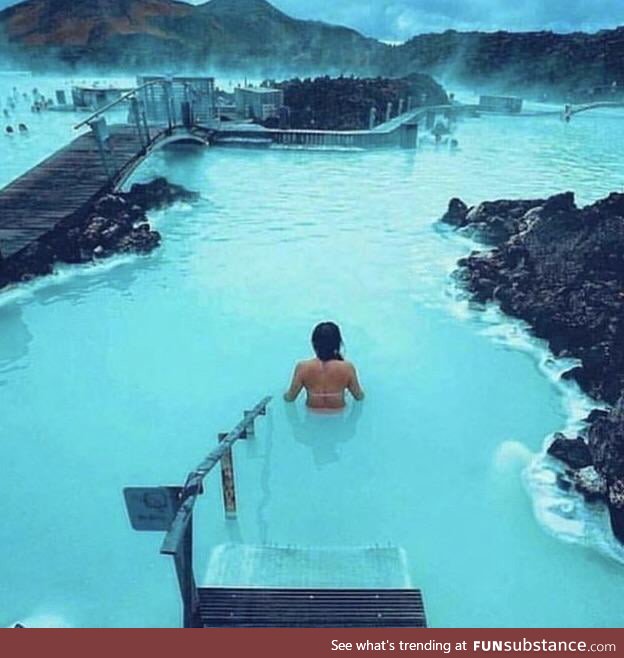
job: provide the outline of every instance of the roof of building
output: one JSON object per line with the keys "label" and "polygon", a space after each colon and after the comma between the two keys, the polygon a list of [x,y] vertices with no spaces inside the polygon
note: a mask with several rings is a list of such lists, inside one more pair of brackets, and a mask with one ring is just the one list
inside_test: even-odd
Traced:
{"label": "roof of building", "polygon": [[260,93],[279,93],[284,90],[274,88],[260,87],[239,87],[238,90],[247,92]]}

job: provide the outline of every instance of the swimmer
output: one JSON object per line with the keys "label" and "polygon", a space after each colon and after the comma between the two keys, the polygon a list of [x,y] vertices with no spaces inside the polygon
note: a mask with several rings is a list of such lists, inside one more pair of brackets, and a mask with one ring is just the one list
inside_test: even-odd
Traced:
{"label": "swimmer", "polygon": [[20,133],[24,133],[28,132],[28,128],[25,123],[21,123],[18,125],[18,129]]}
{"label": "swimmer", "polygon": [[345,391],[348,390],[357,401],[364,399],[364,393],[359,383],[355,367],[349,362],[344,360],[341,351],[343,344],[339,327],[334,322],[324,322],[316,326],[312,334],[312,346],[317,357],[297,364],[289,390],[284,395],[284,399],[288,402],[294,402],[304,387],[307,393],[307,406],[312,409],[325,410],[339,410],[345,407]]}
{"label": "swimmer", "polygon": [[14,132],[14,130],[12,126],[6,126],[5,130],[6,134],[13,134]]}

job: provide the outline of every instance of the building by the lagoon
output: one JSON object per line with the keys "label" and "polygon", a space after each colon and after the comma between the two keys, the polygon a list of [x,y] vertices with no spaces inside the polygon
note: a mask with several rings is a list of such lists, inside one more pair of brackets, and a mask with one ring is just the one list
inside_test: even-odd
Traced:
{"label": "building by the lagoon", "polygon": [[237,111],[240,116],[247,119],[256,119],[265,120],[279,117],[279,111],[284,105],[284,95],[283,90],[265,87],[240,87],[235,89],[235,102]]}
{"label": "building by the lagoon", "polygon": [[[71,91],[73,108],[77,110],[82,110],[95,111],[106,105],[119,99],[122,95],[131,89],[114,86],[101,86],[96,83],[91,85],[77,85],[72,87]],[[57,102],[61,105],[66,105],[66,98],[63,90],[62,94],[57,93]]]}
{"label": "building by the lagoon", "polygon": [[517,114],[522,111],[523,103],[523,99],[515,97],[503,96],[484,95],[480,97],[479,104],[479,109],[484,111],[497,112],[508,114]]}

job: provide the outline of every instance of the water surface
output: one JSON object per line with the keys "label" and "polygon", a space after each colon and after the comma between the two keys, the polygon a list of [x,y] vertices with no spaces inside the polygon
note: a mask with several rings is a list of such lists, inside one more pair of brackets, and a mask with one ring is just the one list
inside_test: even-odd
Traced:
{"label": "water surface", "polygon": [[[512,325],[468,309],[451,288],[449,276],[455,261],[471,247],[434,225],[452,195],[473,203],[489,198],[542,196],[572,188],[584,203],[619,188],[624,133],[620,118],[604,113],[580,117],[567,126],[554,119],[497,118],[464,122],[458,132],[460,151],[436,150],[338,153],[323,151],[174,150],[155,155],[136,174],[135,181],[161,174],[202,194],[195,206],[179,205],[151,217],[164,238],[162,248],[148,257],[119,259],[100,267],[62,268],[57,276],[6,294],[0,308],[0,421],[3,457],[0,624],[18,620],[79,626],[173,626],[179,623],[178,597],[171,563],[157,554],[162,535],[133,533],[126,518],[121,491],[128,484],[176,484],[216,443],[216,435],[236,425],[241,412],[269,393],[275,396],[269,416],[258,424],[258,438],[235,449],[240,520],[224,522],[217,477],[212,478],[197,513],[197,570],[201,575],[209,547],[228,542],[325,547],[395,545],[406,550],[412,584],[423,589],[431,626],[618,626],[624,614],[622,565],[598,550],[557,538],[537,521],[522,475],[546,435],[568,424],[573,394],[554,384],[540,367],[538,343],[521,350],[510,338],[525,336]],[[280,400],[295,361],[309,355],[308,336],[314,324],[327,318],[339,322],[368,397],[338,417],[317,416]],[[15,138],[4,143],[0,177],[5,182],[43,156],[24,151]],[[47,126],[61,140],[68,136],[69,116]]]}

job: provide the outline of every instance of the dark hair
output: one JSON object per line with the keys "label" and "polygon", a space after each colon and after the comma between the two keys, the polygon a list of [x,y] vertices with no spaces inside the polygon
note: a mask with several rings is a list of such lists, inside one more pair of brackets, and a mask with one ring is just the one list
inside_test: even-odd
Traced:
{"label": "dark hair", "polygon": [[343,360],[341,349],[343,345],[342,337],[338,325],[332,322],[324,322],[317,325],[313,331],[312,336],[312,344],[317,357],[322,361],[339,360]]}

